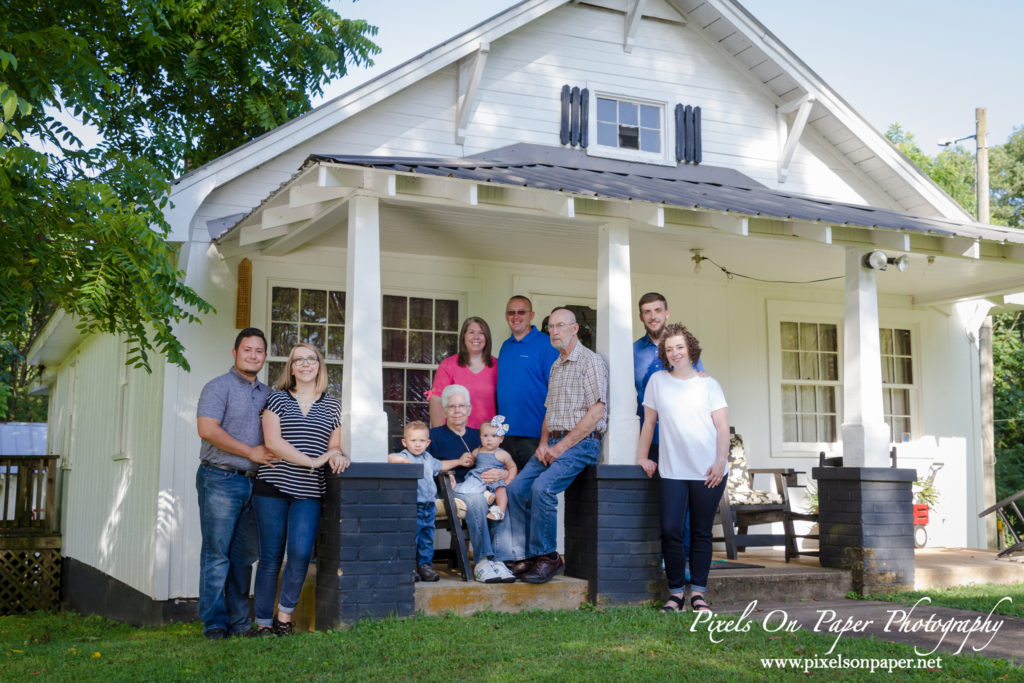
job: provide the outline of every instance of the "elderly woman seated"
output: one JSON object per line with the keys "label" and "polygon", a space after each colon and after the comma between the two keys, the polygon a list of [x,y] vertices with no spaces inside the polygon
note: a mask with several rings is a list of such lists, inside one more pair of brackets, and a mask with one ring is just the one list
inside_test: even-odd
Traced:
{"label": "elderly woman seated", "polygon": [[[482,446],[478,430],[467,428],[467,422],[471,409],[469,391],[463,385],[453,384],[444,388],[440,398],[445,417],[445,424],[430,429],[430,450],[434,457],[440,460],[456,460]],[[466,505],[466,522],[475,561],[474,577],[478,581],[489,583],[513,582],[515,578],[503,563],[495,560],[492,532],[487,519],[488,507],[482,495],[454,493],[456,497],[464,501]],[[498,481],[510,477],[505,469],[493,469],[483,473],[481,478],[485,481]],[[458,467],[452,470],[457,482],[464,479],[470,468]]]}

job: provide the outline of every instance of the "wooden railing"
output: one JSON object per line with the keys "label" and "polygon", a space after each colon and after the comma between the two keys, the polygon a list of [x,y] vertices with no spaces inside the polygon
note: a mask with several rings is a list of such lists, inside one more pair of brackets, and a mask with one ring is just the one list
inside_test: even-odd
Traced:
{"label": "wooden railing", "polygon": [[23,535],[53,535],[56,531],[56,475],[58,455],[34,456],[18,456],[0,455],[0,536]]}

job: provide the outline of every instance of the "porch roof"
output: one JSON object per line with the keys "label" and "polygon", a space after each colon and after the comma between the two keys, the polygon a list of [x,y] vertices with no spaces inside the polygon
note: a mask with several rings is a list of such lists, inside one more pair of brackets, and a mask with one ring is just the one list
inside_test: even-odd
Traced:
{"label": "porch roof", "polygon": [[702,165],[659,166],[590,157],[583,151],[521,143],[465,158],[310,154],[296,174],[247,214],[208,221],[207,228],[225,258],[256,252],[280,257],[306,245],[344,248],[349,199],[362,193],[380,198],[382,240],[392,252],[487,261],[495,257],[494,236],[517,236],[502,242],[501,256],[504,261],[589,269],[597,260],[597,245],[592,232],[600,223],[623,220],[630,225],[638,272],[674,273],[699,250],[726,274],[774,284],[841,286],[844,246],[914,254],[916,277],[886,277],[879,285],[886,294],[910,296],[913,305],[929,305],[989,297],[997,306],[1007,294],[1024,291],[1024,231],[805,196],[768,188],[736,170]]}
{"label": "porch roof", "polygon": [[472,157],[443,159],[435,158],[315,154],[307,158],[304,167],[320,162],[330,162],[396,172],[435,176],[566,193],[578,196],[647,202],[688,209],[721,212],[746,216],[834,225],[885,229],[1024,245],[1024,231],[984,224],[918,215],[891,209],[833,201],[770,189],[738,171],[702,165],[659,166],[592,157],[583,151],[526,144],[517,144]]}

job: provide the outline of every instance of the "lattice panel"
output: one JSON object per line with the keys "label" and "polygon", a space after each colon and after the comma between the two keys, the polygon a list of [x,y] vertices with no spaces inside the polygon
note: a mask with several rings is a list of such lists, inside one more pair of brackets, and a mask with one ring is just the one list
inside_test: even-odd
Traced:
{"label": "lattice panel", "polygon": [[38,549],[34,550],[0,549],[0,615],[11,615],[36,610],[57,610],[59,605],[61,557],[59,549]]}

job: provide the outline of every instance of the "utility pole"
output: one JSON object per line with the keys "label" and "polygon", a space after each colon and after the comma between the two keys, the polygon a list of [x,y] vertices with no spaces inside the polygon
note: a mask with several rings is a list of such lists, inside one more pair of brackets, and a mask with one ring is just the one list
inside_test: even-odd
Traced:
{"label": "utility pole", "polygon": [[987,138],[987,117],[986,108],[976,108],[976,137],[977,153],[976,157],[977,175],[977,219],[979,223],[988,223],[990,218],[989,205],[989,172]]}
{"label": "utility pole", "polygon": [[[993,317],[987,315],[979,331],[979,375],[981,387],[981,435],[983,463],[984,497],[983,504],[986,508],[996,503],[994,435],[994,394]],[[976,108],[976,125],[977,221],[981,223],[989,223],[989,178],[987,136],[987,114],[985,108]],[[986,521],[986,538],[989,549],[998,547],[997,530],[994,516],[990,516]]]}

